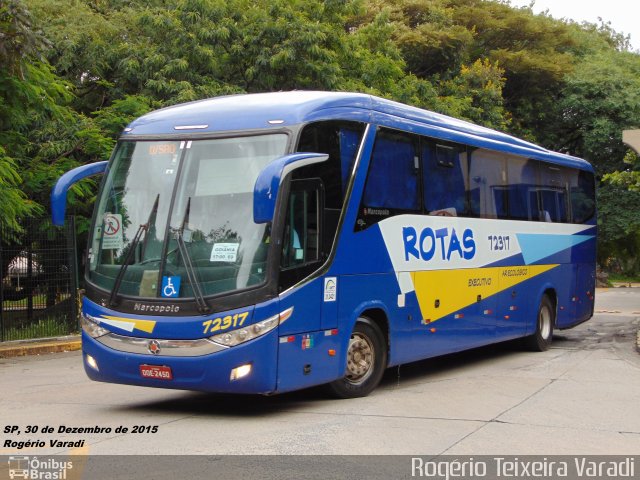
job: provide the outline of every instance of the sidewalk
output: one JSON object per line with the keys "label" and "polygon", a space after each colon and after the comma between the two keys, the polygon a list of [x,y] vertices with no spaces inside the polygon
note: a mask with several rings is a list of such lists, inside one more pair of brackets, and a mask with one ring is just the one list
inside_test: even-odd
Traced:
{"label": "sidewalk", "polygon": [[37,355],[49,353],[64,352],[77,350],[81,350],[81,344],[80,335],[72,335],[68,336],[42,339],[14,341],[9,341],[0,343],[0,358],[7,358],[30,355]]}

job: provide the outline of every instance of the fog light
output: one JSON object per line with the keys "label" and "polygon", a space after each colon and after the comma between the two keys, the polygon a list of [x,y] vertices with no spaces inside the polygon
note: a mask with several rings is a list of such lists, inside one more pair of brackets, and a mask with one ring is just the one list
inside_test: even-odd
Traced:
{"label": "fog light", "polygon": [[251,368],[252,368],[251,364],[247,364],[234,368],[231,372],[230,377],[230,381],[233,381],[242,378],[246,376],[251,372]]}
{"label": "fog light", "polygon": [[92,356],[87,354],[86,357],[86,361],[89,366],[93,369],[97,371],[99,371],[99,368],[96,360]]}

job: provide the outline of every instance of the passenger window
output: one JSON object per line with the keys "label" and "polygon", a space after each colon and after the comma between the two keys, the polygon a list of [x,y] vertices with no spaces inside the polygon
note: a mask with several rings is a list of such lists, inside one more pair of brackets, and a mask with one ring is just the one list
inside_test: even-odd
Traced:
{"label": "passenger window", "polygon": [[542,186],[538,190],[538,195],[539,221],[560,222],[564,223],[568,222],[568,204],[567,200],[568,182],[568,176],[565,168],[539,162],[539,181]]}
{"label": "passenger window", "polygon": [[471,155],[470,176],[470,188],[471,212],[473,216],[484,218],[498,218],[503,219],[508,218],[507,162],[507,155],[483,149],[476,149]]}
{"label": "passenger window", "polygon": [[397,214],[413,212],[420,212],[421,208],[418,179],[419,161],[414,143],[414,137],[409,135],[381,129],[377,136],[372,155],[356,228],[361,230],[386,218]]}
{"label": "passenger window", "polygon": [[539,221],[537,201],[537,196],[531,197],[530,193],[532,189],[535,189],[538,183],[537,176],[536,161],[531,160],[519,157],[510,157],[507,170],[508,186],[508,192],[509,218],[516,220],[530,220]]}
{"label": "passenger window", "polygon": [[583,223],[592,218],[595,212],[595,186],[594,177],[592,173],[585,171],[573,170],[570,176],[570,190],[571,200],[572,218],[574,223]]}
{"label": "passenger window", "polygon": [[465,146],[437,144],[429,142],[422,145],[424,198],[426,212],[430,215],[451,216],[464,216],[467,212],[466,197],[468,170],[468,159]]}
{"label": "passenger window", "polygon": [[563,191],[559,190],[544,189],[539,191],[541,198],[541,210],[540,214],[541,216],[540,221],[562,222],[566,222],[566,196]]}

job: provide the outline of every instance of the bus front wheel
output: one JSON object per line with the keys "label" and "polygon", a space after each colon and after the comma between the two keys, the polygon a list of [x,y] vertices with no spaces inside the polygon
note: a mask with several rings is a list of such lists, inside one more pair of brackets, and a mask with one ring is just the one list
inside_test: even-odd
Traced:
{"label": "bus front wheel", "polygon": [[525,344],[528,349],[534,351],[546,351],[550,346],[552,340],[555,321],[555,309],[553,303],[548,295],[544,295],[541,300],[538,311],[535,333],[525,338]]}
{"label": "bus front wheel", "polygon": [[378,385],[383,375],[387,361],[387,349],[383,334],[378,326],[368,318],[360,317],[356,324],[350,338],[347,353],[347,363],[344,377],[328,384],[331,393],[340,398],[353,398],[366,396]]}

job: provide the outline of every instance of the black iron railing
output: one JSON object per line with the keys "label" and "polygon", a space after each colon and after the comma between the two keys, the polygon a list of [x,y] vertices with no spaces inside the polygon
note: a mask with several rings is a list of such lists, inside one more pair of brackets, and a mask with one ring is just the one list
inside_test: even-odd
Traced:
{"label": "black iron railing", "polygon": [[54,227],[49,219],[37,218],[26,220],[22,225],[23,233],[8,232],[0,220],[0,341],[28,339],[67,335],[78,331],[78,279],[75,249],[75,223],[73,217],[68,217],[64,227]]}

